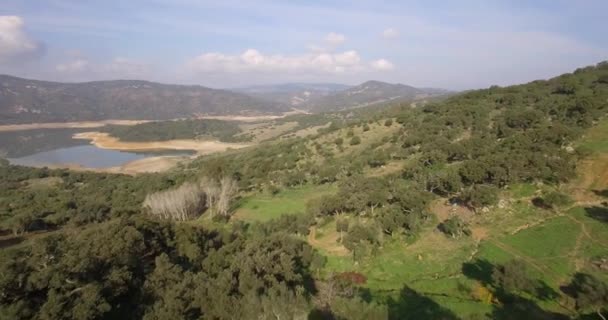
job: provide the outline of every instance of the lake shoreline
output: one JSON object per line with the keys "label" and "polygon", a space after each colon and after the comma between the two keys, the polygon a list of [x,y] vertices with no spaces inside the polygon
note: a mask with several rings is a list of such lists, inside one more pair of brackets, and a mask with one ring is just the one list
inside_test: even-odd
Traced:
{"label": "lake shoreline", "polygon": [[122,151],[130,151],[134,152],[141,151],[145,152],[161,150],[191,150],[195,151],[197,155],[203,155],[218,152],[226,151],[232,149],[238,149],[252,146],[253,144],[221,142],[217,140],[173,140],[161,141],[133,142],[123,141],[104,132],[84,132],[73,134],[73,139],[81,139],[90,140],[90,144],[102,149],[106,149]]}

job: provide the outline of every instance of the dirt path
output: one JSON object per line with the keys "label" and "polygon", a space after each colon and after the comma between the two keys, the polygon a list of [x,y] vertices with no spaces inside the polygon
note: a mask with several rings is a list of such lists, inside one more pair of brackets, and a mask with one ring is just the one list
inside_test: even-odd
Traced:
{"label": "dirt path", "polygon": [[348,256],[349,252],[346,248],[338,243],[339,235],[337,232],[331,234],[323,237],[323,239],[316,239],[316,229],[313,225],[310,230],[307,240],[311,246],[325,251],[332,255],[337,256]]}

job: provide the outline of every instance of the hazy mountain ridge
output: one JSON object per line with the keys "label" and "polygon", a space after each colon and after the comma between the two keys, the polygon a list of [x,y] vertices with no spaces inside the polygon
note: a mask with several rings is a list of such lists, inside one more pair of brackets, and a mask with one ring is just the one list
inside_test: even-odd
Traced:
{"label": "hazy mountain ridge", "polygon": [[254,86],[243,88],[234,89],[235,91],[247,94],[251,96],[283,104],[287,106],[316,112],[345,110],[367,106],[385,102],[405,100],[414,100],[443,95],[452,93],[448,90],[436,88],[418,88],[402,84],[395,84],[372,80],[356,86],[326,83],[292,83],[272,85]]}
{"label": "hazy mountain ridge", "polygon": [[372,105],[374,104],[402,100],[416,100],[451,93],[447,90],[432,88],[417,88],[402,84],[394,84],[372,80],[350,88],[337,92],[333,93],[312,101],[306,105],[306,109],[313,111],[329,111],[344,110]]}
{"label": "hazy mountain ridge", "polygon": [[277,113],[289,110],[280,104],[253,97],[240,93],[194,85],[170,85],[138,80],[120,80],[77,83],[66,83],[32,80],[5,75],[0,75],[0,123],[50,122],[113,119],[166,119],[204,115],[262,114]]}
{"label": "hazy mountain ridge", "polygon": [[328,95],[337,92],[350,88],[351,86],[342,84],[328,83],[284,83],[286,84],[266,85],[261,85],[232,89],[235,91],[259,98],[280,103],[287,106],[296,107],[302,107],[314,100]]}

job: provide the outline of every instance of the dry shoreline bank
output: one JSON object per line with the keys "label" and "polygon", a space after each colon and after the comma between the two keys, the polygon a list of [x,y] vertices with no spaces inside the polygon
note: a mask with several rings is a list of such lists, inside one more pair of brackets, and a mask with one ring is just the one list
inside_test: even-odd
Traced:
{"label": "dry shoreline bank", "polygon": [[250,146],[253,144],[235,143],[227,143],[214,140],[175,140],[161,141],[139,142],[130,142],[122,141],[117,138],[112,136],[107,133],[99,132],[85,132],[72,135],[74,139],[83,139],[90,140],[90,143],[99,148],[126,151],[143,151],[166,150],[194,150],[199,155],[225,151],[229,149],[237,149]]}

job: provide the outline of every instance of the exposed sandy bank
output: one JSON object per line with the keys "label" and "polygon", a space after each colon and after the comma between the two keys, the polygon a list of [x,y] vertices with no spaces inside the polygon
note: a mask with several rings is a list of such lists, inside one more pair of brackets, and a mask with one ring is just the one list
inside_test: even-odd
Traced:
{"label": "exposed sandy bank", "polygon": [[148,122],[152,122],[149,120],[105,120],[101,121],[93,121],[71,122],[42,123],[21,124],[7,125],[0,125],[0,132],[5,131],[16,131],[38,129],[47,129],[70,128],[93,128],[102,127],[108,125],[134,125]]}
{"label": "exposed sandy bank", "polygon": [[190,158],[186,156],[159,156],[157,157],[151,157],[133,161],[124,164],[120,166],[101,168],[91,168],[76,164],[70,163],[45,165],[43,166],[53,169],[62,169],[64,168],[76,171],[85,171],[98,172],[113,173],[128,174],[132,175],[140,173],[149,173],[166,171],[172,168],[177,164],[183,161],[189,160]]}
{"label": "exposed sandy bank", "polygon": [[217,141],[193,140],[175,140],[163,141],[141,142],[129,142],[121,141],[117,138],[111,136],[107,133],[97,132],[84,132],[73,135],[73,139],[84,139],[91,140],[91,144],[100,148],[127,151],[146,151],[167,149],[170,150],[195,150],[199,155],[225,151],[229,149],[236,149],[250,146],[251,144],[228,143]]}

